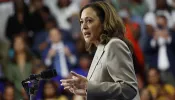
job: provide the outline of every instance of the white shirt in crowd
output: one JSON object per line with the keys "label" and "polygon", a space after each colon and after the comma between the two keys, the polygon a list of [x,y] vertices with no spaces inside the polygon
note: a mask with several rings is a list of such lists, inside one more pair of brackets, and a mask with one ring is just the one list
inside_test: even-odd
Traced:
{"label": "white shirt in crowd", "polygon": [[170,63],[168,57],[166,44],[170,44],[172,40],[172,37],[169,36],[168,39],[162,38],[164,37],[159,37],[156,42],[155,38],[154,40],[153,38],[150,43],[152,48],[155,48],[157,44],[159,48],[157,49],[159,49],[158,52],[158,62],[157,60],[158,65],[158,69],[162,71],[164,71],[168,69],[169,69],[170,65]]}
{"label": "white shirt in crowd", "polygon": [[[51,49],[57,50],[55,51],[59,54],[60,60],[61,61],[57,63],[60,63],[61,71],[60,70],[61,73],[62,78],[63,77],[67,77],[69,75],[69,71],[66,59],[65,50],[64,52],[65,44],[64,46],[63,42],[58,42],[60,43],[56,43],[51,45]],[[70,63],[70,64],[75,65],[77,60],[75,56],[76,55],[72,55],[68,57],[68,59]],[[45,63],[48,67],[49,66],[52,64],[52,59],[50,58],[46,58]]]}
{"label": "white shirt in crowd", "polygon": [[49,7],[51,12],[54,16],[56,19],[57,23],[61,29],[70,30],[71,28],[71,24],[68,20],[68,18],[70,18],[73,14],[78,13],[79,13],[80,8],[79,7],[78,3],[77,2],[73,2],[72,0],[72,2],[68,7],[64,8],[58,8],[57,4],[57,0],[53,0],[51,3],[50,0],[45,0],[45,4]]}

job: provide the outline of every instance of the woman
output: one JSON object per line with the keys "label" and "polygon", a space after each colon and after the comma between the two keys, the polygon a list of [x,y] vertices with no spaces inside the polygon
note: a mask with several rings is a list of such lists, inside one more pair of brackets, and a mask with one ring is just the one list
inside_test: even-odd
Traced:
{"label": "woman", "polygon": [[91,65],[87,78],[84,77],[74,72],[71,72],[72,76],[72,79],[65,79],[61,80],[62,84],[61,84],[65,89],[69,89],[72,93],[86,97],[87,97],[87,100],[140,100],[138,91],[137,82],[134,70],[132,58],[132,53],[130,52],[131,48],[128,41],[124,38],[125,29],[123,24],[121,20],[117,14],[115,10],[110,4],[103,2],[96,2],[91,4],[87,5],[81,9],[80,14],[81,31],[87,44],[87,50],[92,51],[95,45],[97,48],[96,52]]}
{"label": "woman", "polygon": [[18,100],[24,98],[21,96],[26,96],[27,99],[27,96],[21,84],[22,80],[26,79],[31,73],[32,75],[32,57],[29,53],[28,49],[26,45],[25,40],[23,37],[18,35],[14,37],[13,47],[14,51],[14,56],[12,60],[13,61],[9,63],[7,68],[6,69],[6,75],[9,80],[14,83],[15,87],[15,99]]}
{"label": "woman", "polygon": [[14,94],[15,94],[14,90],[14,86],[12,84],[8,84],[6,85],[5,86],[4,91],[2,96],[2,100],[15,100]]}
{"label": "woman", "polygon": [[66,96],[62,95],[60,94],[62,93],[59,93],[57,84],[55,83],[57,82],[55,82],[51,80],[52,81],[47,81],[44,83],[43,90],[43,98],[40,100],[68,100],[68,98]]}
{"label": "woman", "polygon": [[175,100],[175,91],[173,86],[169,84],[165,83],[161,81],[160,74],[159,70],[158,70],[155,68],[150,68],[147,73],[148,82],[147,89],[148,89],[155,100]]}

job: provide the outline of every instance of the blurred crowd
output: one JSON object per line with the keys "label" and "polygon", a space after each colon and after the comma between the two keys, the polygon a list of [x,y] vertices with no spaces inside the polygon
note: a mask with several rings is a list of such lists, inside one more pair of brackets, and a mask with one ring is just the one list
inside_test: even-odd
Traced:
{"label": "blurred crowd", "polygon": [[[38,83],[38,86],[34,100],[83,100],[83,98],[79,96],[71,94],[69,91],[60,86],[60,79],[71,77],[68,72],[74,71],[86,77],[94,54],[94,53],[88,53],[85,49],[85,42],[81,34],[79,22],[79,12],[82,7],[88,3],[102,0],[0,0],[0,100],[29,100],[29,98],[21,83],[21,81],[27,78],[32,74],[38,74],[43,71],[49,69],[56,69],[58,75],[50,80],[43,80]],[[134,66],[138,82],[140,92],[141,100],[175,100],[175,0],[103,0],[112,4],[123,21],[126,27],[126,31],[125,36],[129,39],[133,46],[133,58]]]}

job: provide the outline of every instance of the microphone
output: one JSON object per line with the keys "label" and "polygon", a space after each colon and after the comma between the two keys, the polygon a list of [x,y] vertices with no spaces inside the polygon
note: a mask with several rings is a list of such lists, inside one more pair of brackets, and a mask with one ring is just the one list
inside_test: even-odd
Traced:
{"label": "microphone", "polygon": [[48,69],[50,70],[46,70],[42,72],[39,74],[33,74],[29,76],[30,77],[24,80],[26,83],[26,81],[35,80],[42,80],[49,79],[53,77],[57,76],[57,73],[55,69]]}

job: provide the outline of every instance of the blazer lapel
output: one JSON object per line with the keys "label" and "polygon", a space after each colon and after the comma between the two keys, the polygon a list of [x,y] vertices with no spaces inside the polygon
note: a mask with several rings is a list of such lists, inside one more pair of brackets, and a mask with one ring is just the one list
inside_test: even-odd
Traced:
{"label": "blazer lapel", "polygon": [[96,52],[90,67],[87,78],[89,81],[92,76],[96,67],[96,66],[98,63],[104,52],[104,48],[105,46],[101,44],[97,47],[97,48]]}

